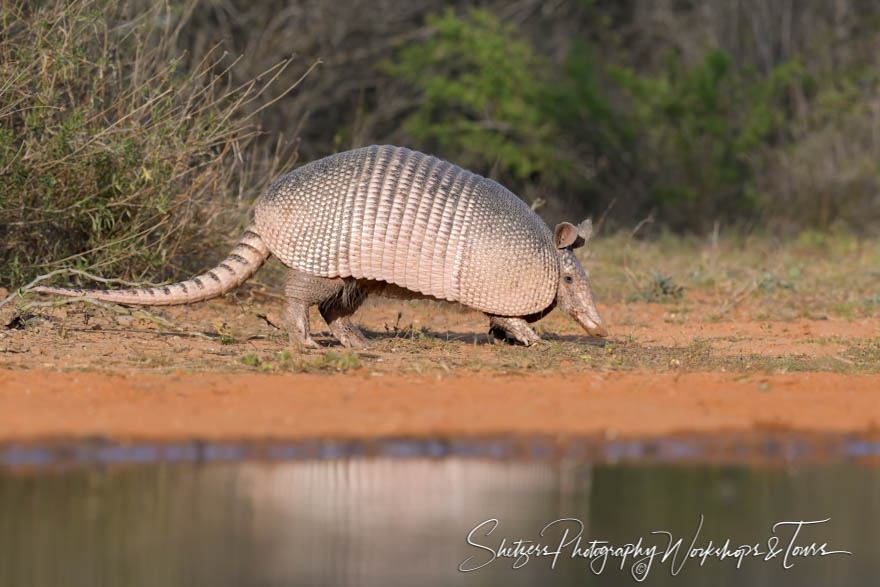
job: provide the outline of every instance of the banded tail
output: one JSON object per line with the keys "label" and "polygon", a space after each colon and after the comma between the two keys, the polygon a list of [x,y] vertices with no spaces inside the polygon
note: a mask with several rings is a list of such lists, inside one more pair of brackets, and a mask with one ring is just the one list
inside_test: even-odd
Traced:
{"label": "banded tail", "polygon": [[270,252],[252,224],[224,261],[211,270],[189,280],[155,288],[114,290],[102,290],[73,288],[35,287],[30,291],[67,296],[85,296],[99,300],[123,304],[138,305],[181,305],[206,300],[223,294],[244,282],[257,270],[268,257]]}

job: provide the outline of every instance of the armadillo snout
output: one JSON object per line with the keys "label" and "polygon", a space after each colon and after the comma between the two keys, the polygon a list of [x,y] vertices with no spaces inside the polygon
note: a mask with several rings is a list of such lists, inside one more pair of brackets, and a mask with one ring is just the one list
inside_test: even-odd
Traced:
{"label": "armadillo snout", "polygon": [[588,274],[581,265],[574,253],[570,248],[559,250],[560,268],[560,278],[557,293],[557,305],[560,310],[568,315],[584,328],[592,337],[608,337],[608,332],[600,315],[594,301]]}
{"label": "armadillo snout", "polygon": [[596,311],[596,321],[589,316],[582,314],[575,314],[573,317],[584,329],[587,333],[594,337],[601,338],[607,337],[609,335],[608,331],[603,322]]}

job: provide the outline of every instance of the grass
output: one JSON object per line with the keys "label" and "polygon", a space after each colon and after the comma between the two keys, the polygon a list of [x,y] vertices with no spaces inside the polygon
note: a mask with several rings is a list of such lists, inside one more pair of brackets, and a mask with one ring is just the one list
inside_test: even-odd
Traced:
{"label": "grass", "polygon": [[751,353],[741,354],[718,353],[708,342],[698,340],[684,346],[647,345],[632,341],[616,341],[600,346],[554,341],[546,342],[534,348],[498,346],[476,353],[468,352],[464,343],[393,341],[384,340],[375,344],[367,354],[326,351],[316,356],[296,359],[286,366],[268,359],[241,359],[245,364],[268,371],[339,373],[362,367],[376,373],[440,373],[456,371],[516,374],[534,373],[557,374],[581,371],[724,372],[751,374],[772,373],[829,372],[848,374],[880,372],[880,347],[854,343],[839,357],[798,354],[775,357]]}
{"label": "grass", "polygon": [[642,286],[635,292],[628,296],[627,301],[662,302],[671,302],[679,300],[683,297],[684,287],[677,284],[673,278],[658,272],[652,269],[649,273],[646,284]]}
{"label": "grass", "polygon": [[855,364],[862,365],[869,365],[873,364],[875,368],[880,369],[880,355],[880,336],[870,341],[863,341],[851,346],[844,354],[848,359],[852,360]]}
{"label": "grass", "polygon": [[327,351],[316,356],[306,355],[294,359],[289,350],[286,349],[272,355],[259,356],[253,353],[249,353],[240,357],[239,362],[244,365],[265,372],[284,372],[307,373],[317,372],[334,373],[341,373],[361,367],[361,358],[357,353],[347,351],[343,352]]}
{"label": "grass", "polygon": [[[874,300],[880,290],[880,247],[876,241],[825,238],[819,246],[798,240],[782,243],[763,237],[732,237],[715,241],[664,237],[657,241],[634,241],[624,234],[599,237],[585,252],[596,298],[607,311],[613,337],[603,342],[585,340],[570,322],[555,312],[536,325],[544,341],[535,348],[488,344],[484,320],[428,302],[383,301],[374,311],[366,307],[354,320],[366,324],[372,347],[358,354],[334,345],[302,354],[287,348],[287,334],[256,317],[278,309],[274,296],[257,303],[244,289],[230,299],[181,309],[161,309],[149,320],[135,320],[139,312],[95,306],[66,307],[38,306],[17,314],[11,304],[2,309],[1,347],[13,348],[3,364],[12,367],[34,358],[7,341],[21,339],[20,349],[57,347],[59,356],[81,349],[103,331],[112,348],[135,336],[140,342],[114,364],[137,369],[171,366],[154,358],[169,353],[164,337],[175,327],[189,334],[173,340],[196,352],[174,351],[184,369],[330,374],[348,372],[443,374],[452,371],[504,373],[567,373],[583,371],[624,371],[769,373],[832,372],[849,374],[880,373],[880,340],[877,329],[878,306],[863,300]],[[662,283],[660,275],[682,295],[662,302],[629,301],[649,283]],[[770,275],[783,277],[794,286],[763,287]],[[852,321],[851,334],[836,331],[834,325]],[[466,320],[460,326],[446,327],[447,320]],[[314,328],[319,332],[324,325],[315,317]],[[271,270],[260,278],[271,282]],[[317,337],[326,344],[329,340],[326,333]],[[773,350],[783,341],[786,350]]]}
{"label": "grass", "polygon": [[714,320],[724,320],[735,308],[746,305],[775,319],[814,318],[831,315],[855,320],[876,315],[880,299],[880,239],[859,238],[843,231],[821,235],[810,230],[784,242],[769,235],[756,234],[747,236],[735,233],[717,239],[676,236],[664,233],[658,239],[634,240],[625,232],[602,236],[589,244],[583,254],[584,264],[589,269],[596,299],[606,302],[644,301],[677,302],[679,293],[710,297],[719,301]]}
{"label": "grass", "polygon": [[223,322],[221,323],[215,323],[217,338],[221,345],[232,345],[237,343],[238,341],[231,328],[227,323]]}
{"label": "grass", "polygon": [[[491,345],[481,340],[476,344],[461,340],[449,340],[434,334],[414,338],[390,336],[372,339],[372,346],[365,351],[355,352],[334,347],[302,353],[285,349],[286,338],[248,342],[254,351],[221,351],[225,346],[220,340],[181,338],[182,348],[197,350],[195,354],[184,352],[167,353],[167,342],[153,330],[123,328],[105,335],[109,345],[121,349],[113,354],[115,368],[139,370],[174,366],[191,371],[253,371],[269,373],[342,373],[361,370],[378,373],[447,373],[453,371],[503,373],[508,374],[638,371],[645,372],[725,372],[749,374],[766,373],[830,372],[846,374],[880,373],[880,339],[816,339],[816,344],[839,344],[843,350],[820,354],[810,354],[796,350],[777,355],[732,351],[727,348],[732,337],[696,338],[677,344],[657,344],[622,335],[605,342],[548,338],[533,348],[505,345]],[[45,348],[63,357],[71,350],[86,352],[95,339],[75,324],[75,317],[71,317],[61,326],[47,320],[36,326],[14,332],[12,340],[27,339],[25,346]],[[36,356],[25,354],[7,355],[7,367],[13,368],[19,362],[35,361]],[[133,336],[139,342],[129,347],[124,346]],[[94,362],[94,368],[109,368],[102,362]],[[91,322],[101,324],[101,317],[94,316]],[[9,345],[9,337],[0,346]],[[814,342],[801,339],[797,343]]]}
{"label": "grass", "polygon": [[[182,58],[174,48],[174,25],[179,15],[167,3],[143,3],[145,11],[131,15],[129,6],[116,0],[86,0],[35,2],[5,0],[0,11],[0,226],[0,283],[13,290],[35,276],[60,268],[86,269],[102,276],[163,280],[204,266],[208,258],[215,260],[216,250],[228,245],[220,235],[239,232],[251,198],[292,162],[290,150],[282,148],[275,158],[259,152],[243,158],[259,132],[251,116],[261,108],[262,94],[289,60],[248,83],[230,88],[228,71],[220,67],[224,51],[218,45],[192,70],[181,68]],[[56,284],[71,277],[58,276]]]}

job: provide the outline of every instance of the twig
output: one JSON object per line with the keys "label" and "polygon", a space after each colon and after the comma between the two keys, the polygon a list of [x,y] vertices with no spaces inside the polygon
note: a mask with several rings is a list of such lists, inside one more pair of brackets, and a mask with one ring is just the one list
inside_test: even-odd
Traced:
{"label": "twig", "polygon": [[[242,122],[249,120],[261,111],[273,104],[284,97],[295,88],[317,67],[323,63],[321,59],[316,59],[308,69],[292,84],[288,88],[271,100],[257,108],[242,119]],[[266,85],[268,85],[274,81],[281,72],[280,70]],[[287,66],[291,60],[286,60],[283,67]]]}
{"label": "twig", "polygon": [[753,292],[757,289],[757,282],[753,279],[748,282],[739,289],[739,291],[733,293],[718,310],[716,313],[718,316],[725,314],[740,303],[745,297]]}
{"label": "twig", "polygon": [[638,290],[643,290],[643,285],[639,279],[636,276],[633,271],[629,268],[627,264],[624,265],[624,272],[636,288]]}
{"label": "twig", "polygon": [[598,221],[594,226],[594,234],[598,234],[601,227],[607,216],[617,202],[617,197],[613,198],[600,217]]}
{"label": "twig", "polygon": [[634,228],[630,233],[627,243],[627,247],[631,241],[639,230],[646,224],[654,223],[653,212],[648,215],[649,216],[640,221]]}
{"label": "twig", "polygon": [[267,314],[259,313],[257,313],[256,316],[266,322],[266,324],[273,328],[277,329],[275,330],[280,330],[281,328],[270,320]]}
{"label": "twig", "polygon": [[2,307],[14,298],[28,292],[34,286],[40,282],[60,274],[73,274],[82,276],[104,283],[116,283],[132,287],[141,287],[146,286],[155,287],[159,285],[148,282],[131,282],[115,278],[103,278],[80,270],[66,268],[68,269],[58,269],[37,277],[32,281],[11,294],[0,303],[0,307]]}
{"label": "twig", "polygon": [[633,283],[637,289],[641,289],[642,285],[633,272],[630,267],[630,262],[629,252],[632,240],[638,231],[646,224],[652,223],[654,222],[653,213],[652,211],[648,216],[639,222],[630,233],[623,251],[623,259],[624,271],[627,276]]}
{"label": "twig", "polygon": [[171,216],[167,216],[154,225],[147,228],[133,235],[124,236],[110,242],[105,243],[83,252],[74,254],[47,264],[51,265],[58,265],[72,260],[78,258],[84,257],[90,254],[127,241],[139,238],[144,235],[159,228],[165,224],[170,220]]}
{"label": "twig", "polygon": [[22,306],[21,310],[26,311],[33,308],[44,307],[58,307],[77,302],[85,302],[111,311],[121,315],[126,315],[138,319],[146,319],[156,324],[190,336],[211,339],[213,338],[199,332],[186,331],[170,321],[140,308],[132,311],[122,306],[115,304],[98,300],[87,296],[77,296],[54,301],[44,302],[30,302]]}

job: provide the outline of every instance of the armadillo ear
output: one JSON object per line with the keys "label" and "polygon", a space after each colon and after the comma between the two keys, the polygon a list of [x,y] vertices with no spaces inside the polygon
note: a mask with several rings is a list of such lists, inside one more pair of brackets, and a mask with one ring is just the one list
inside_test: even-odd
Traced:
{"label": "armadillo ear", "polygon": [[555,232],[554,236],[556,247],[560,249],[577,246],[577,242],[579,240],[578,228],[567,222],[562,222],[555,227]]}
{"label": "armadillo ear", "polygon": [[587,218],[587,219],[580,223],[577,228],[579,236],[583,239],[585,243],[589,241],[593,233],[593,227],[591,218]]}

